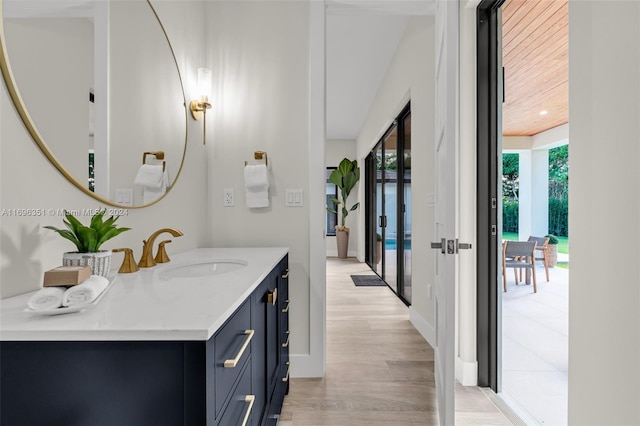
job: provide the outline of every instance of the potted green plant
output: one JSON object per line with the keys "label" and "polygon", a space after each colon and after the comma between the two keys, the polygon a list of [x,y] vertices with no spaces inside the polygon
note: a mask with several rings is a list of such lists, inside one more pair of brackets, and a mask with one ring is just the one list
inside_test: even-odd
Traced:
{"label": "potted green plant", "polygon": [[340,224],[335,226],[336,232],[336,236],[339,258],[347,258],[348,248],[349,229],[346,225],[346,218],[350,212],[358,209],[359,203],[355,203],[351,208],[347,208],[347,200],[352,190],[353,190],[360,178],[360,170],[356,160],[351,160],[344,158],[339,165],[330,175],[329,180],[338,187],[341,199],[334,197],[329,198],[335,204],[336,210],[327,206],[327,210],[332,213],[336,213],[339,208],[341,217]]}
{"label": "potted green plant", "polygon": [[544,238],[550,238],[547,246],[547,261],[548,267],[554,267],[557,263],[558,246],[559,240],[555,235],[551,234],[547,234]]}
{"label": "potted green plant", "polygon": [[67,211],[65,211],[65,219],[63,221],[67,229],[60,229],[53,226],[43,227],[54,231],[64,238],[72,242],[76,246],[77,251],[64,253],[63,258],[63,266],[82,266],[87,265],[91,267],[91,273],[95,275],[107,276],[109,271],[111,256],[111,250],[100,250],[102,244],[123,232],[131,229],[129,228],[118,228],[116,222],[119,216],[111,216],[106,220],[102,220],[107,210],[103,209],[96,212],[92,217],[89,226],[83,225],[77,218]]}

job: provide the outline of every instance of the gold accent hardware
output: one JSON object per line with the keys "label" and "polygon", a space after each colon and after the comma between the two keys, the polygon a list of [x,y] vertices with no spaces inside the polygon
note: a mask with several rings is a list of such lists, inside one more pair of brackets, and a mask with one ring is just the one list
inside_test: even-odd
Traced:
{"label": "gold accent hardware", "polygon": [[243,420],[242,425],[242,426],[246,426],[247,423],[254,404],[255,399],[255,395],[246,395],[244,401],[249,403],[248,407]]}
{"label": "gold accent hardware", "polygon": [[290,300],[288,299],[284,301],[286,302],[286,304],[285,308],[282,309],[282,313],[287,313],[289,310],[289,306]]}
{"label": "gold accent hardware", "polygon": [[157,264],[153,257],[153,245],[157,237],[161,234],[167,232],[175,237],[179,237],[184,234],[178,230],[170,228],[163,228],[154,232],[148,239],[143,241],[143,249],[141,257],[138,266],[143,268],[155,266]]}
{"label": "gold accent hardware", "polygon": [[197,121],[203,118],[203,145],[206,145],[206,115],[207,109],[211,109],[213,107],[209,102],[208,98],[211,88],[211,70],[201,67],[197,71],[197,83],[200,99],[200,100],[194,100],[190,102],[190,109],[192,117]]}
{"label": "gold accent hardware", "polygon": [[166,161],[164,161],[165,155],[163,151],[154,151],[150,152],[144,152],[143,154],[142,165],[147,164],[146,161],[146,156],[149,155],[153,155],[155,156],[157,160],[162,160],[163,172],[166,170]]}
{"label": "gold accent hardware", "polygon": [[286,273],[280,277],[283,279],[287,279],[289,276],[289,274],[290,272],[288,267],[286,270]]}
{"label": "gold accent hardware", "polygon": [[286,376],[282,378],[283,383],[284,382],[288,382],[290,373],[291,364],[288,360],[286,363],[287,367],[288,365]]}
{"label": "gold accent hardware", "polygon": [[[265,166],[268,166],[268,157],[266,152],[262,151],[255,151],[254,154],[254,160],[259,161],[264,160]],[[245,167],[249,164],[248,161],[245,161]]]}
{"label": "gold accent hardware", "polygon": [[114,252],[125,252],[124,256],[123,261],[117,273],[131,273],[135,272],[139,270],[139,268],[135,261],[133,254],[133,250],[130,248],[120,248],[111,250]]}
{"label": "gold accent hardware", "polygon": [[206,115],[206,110],[212,108],[212,105],[205,99],[200,101],[194,100],[190,102],[190,109],[192,116],[195,120],[199,120]]}
{"label": "gold accent hardware", "polygon": [[247,337],[235,358],[231,359],[224,360],[224,368],[232,368],[236,367],[236,366],[239,361],[254,335],[254,330],[245,330],[244,333]]}
{"label": "gold accent hardware", "polygon": [[268,292],[267,295],[267,302],[272,304],[273,305],[277,304],[276,303],[277,297],[277,288],[276,288],[273,290]]}
{"label": "gold accent hardware", "polygon": [[170,259],[167,254],[166,252],[165,245],[172,242],[172,240],[165,240],[159,243],[159,244],[157,253],[155,258],[154,259],[156,263],[166,263],[170,261]]}
{"label": "gold accent hardware", "polygon": [[287,336],[287,340],[283,343],[282,344],[281,346],[284,347],[288,347],[290,338],[290,331],[286,331]]}

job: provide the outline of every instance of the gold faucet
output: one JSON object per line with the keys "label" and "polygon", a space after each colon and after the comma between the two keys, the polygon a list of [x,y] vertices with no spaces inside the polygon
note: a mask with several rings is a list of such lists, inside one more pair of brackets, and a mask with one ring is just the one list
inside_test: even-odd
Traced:
{"label": "gold faucet", "polygon": [[138,266],[143,268],[155,266],[157,264],[153,256],[153,245],[156,238],[160,235],[164,233],[170,233],[174,237],[179,237],[184,234],[178,230],[170,228],[163,228],[154,232],[147,240],[143,240],[143,248],[141,258],[138,264]]}

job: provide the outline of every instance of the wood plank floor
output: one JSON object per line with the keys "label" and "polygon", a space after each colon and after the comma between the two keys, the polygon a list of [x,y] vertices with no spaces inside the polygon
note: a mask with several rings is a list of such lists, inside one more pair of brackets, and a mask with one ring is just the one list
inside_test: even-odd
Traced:
{"label": "wood plank floor", "polygon": [[[279,426],[380,425],[437,425],[438,421],[434,373],[434,352],[409,321],[408,308],[386,287],[356,287],[350,278],[351,274],[371,274],[369,267],[352,259],[344,260],[329,258],[327,262],[327,365],[325,377],[321,379],[292,379],[289,394],[285,400]],[[484,395],[479,388],[459,386],[456,391],[456,425],[511,425],[509,421]]]}

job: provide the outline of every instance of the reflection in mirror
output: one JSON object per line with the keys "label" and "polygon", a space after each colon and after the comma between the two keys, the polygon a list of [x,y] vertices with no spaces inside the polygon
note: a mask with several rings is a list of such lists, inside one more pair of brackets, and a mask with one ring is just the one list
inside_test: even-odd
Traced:
{"label": "reflection in mirror", "polygon": [[[56,167],[77,186],[101,201],[112,205],[140,207],[158,201],[175,183],[182,165],[186,141],[186,114],[184,93],[175,58],[168,40],[151,4],[145,0],[112,1],[104,0],[0,0],[2,7],[2,35],[5,46],[3,72],[7,80],[6,64],[10,66],[14,82],[6,82],[9,88],[12,84],[17,92],[14,99],[30,133]],[[159,151],[165,155],[163,161],[142,153]],[[158,165],[141,170],[143,156],[149,164]]]}

